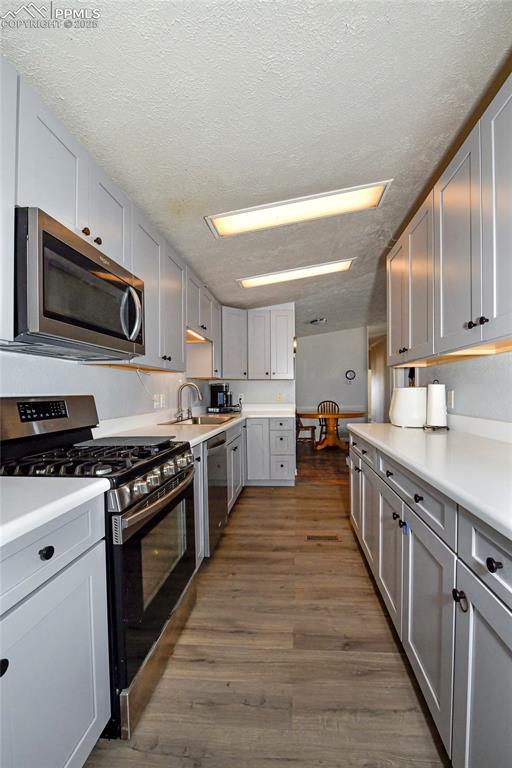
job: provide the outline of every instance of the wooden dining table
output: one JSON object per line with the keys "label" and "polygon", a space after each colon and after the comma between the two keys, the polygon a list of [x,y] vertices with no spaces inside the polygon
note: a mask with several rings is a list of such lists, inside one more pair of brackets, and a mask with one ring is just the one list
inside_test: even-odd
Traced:
{"label": "wooden dining table", "polygon": [[297,416],[302,419],[326,419],[326,433],[323,439],[315,442],[314,447],[315,450],[321,450],[327,447],[334,447],[343,448],[344,444],[339,438],[337,432],[337,423],[339,419],[362,418],[366,416],[366,412],[350,410],[331,413],[327,413],[316,411],[297,411]]}

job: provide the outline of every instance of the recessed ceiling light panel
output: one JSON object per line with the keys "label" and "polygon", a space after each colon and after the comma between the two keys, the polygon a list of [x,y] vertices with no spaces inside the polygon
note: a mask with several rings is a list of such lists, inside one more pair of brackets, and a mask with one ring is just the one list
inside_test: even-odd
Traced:
{"label": "recessed ceiling light panel", "polygon": [[240,284],[245,288],[251,288],[276,283],[280,283],[294,280],[320,276],[337,272],[347,271],[350,267],[353,259],[331,262],[270,273],[239,279]]}
{"label": "recessed ceiling light panel", "polygon": [[386,180],[369,184],[273,203],[205,217],[206,222],[215,237],[220,238],[322,218],[330,217],[346,213],[378,208],[381,203],[385,192],[393,180]]}

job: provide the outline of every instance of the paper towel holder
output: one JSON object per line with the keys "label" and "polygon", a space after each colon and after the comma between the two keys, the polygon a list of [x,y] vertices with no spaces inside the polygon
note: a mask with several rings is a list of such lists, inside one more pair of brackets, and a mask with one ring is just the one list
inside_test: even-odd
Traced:
{"label": "paper towel holder", "polygon": [[[425,424],[423,427],[423,431],[434,432],[449,431],[449,427],[448,425],[444,426],[433,426]],[[434,379],[432,383],[434,384],[438,384],[440,383],[438,379]]]}

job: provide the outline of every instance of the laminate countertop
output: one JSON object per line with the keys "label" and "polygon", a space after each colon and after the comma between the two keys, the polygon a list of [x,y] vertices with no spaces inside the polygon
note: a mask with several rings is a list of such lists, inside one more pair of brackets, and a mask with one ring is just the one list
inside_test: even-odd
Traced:
{"label": "laminate countertop", "polygon": [[2,476],[0,480],[0,548],[76,507],[106,492],[110,486],[108,480],[101,478]]}
{"label": "laminate countertop", "polygon": [[489,439],[458,431],[429,432],[419,429],[406,429],[383,423],[349,424],[348,429],[442,492],[447,496],[512,541],[512,444]]}

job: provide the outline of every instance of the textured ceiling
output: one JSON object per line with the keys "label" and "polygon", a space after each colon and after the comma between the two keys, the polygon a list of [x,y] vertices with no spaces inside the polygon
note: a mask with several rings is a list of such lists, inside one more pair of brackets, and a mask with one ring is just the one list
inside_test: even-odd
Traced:
{"label": "textured ceiling", "polygon": [[[447,146],[504,57],[511,42],[512,4],[509,0],[394,2],[286,0],[191,0],[176,2],[91,0],[81,6],[96,6],[102,11],[98,29],[2,30],[3,50],[110,175],[155,222],[224,304],[252,306],[296,300],[299,335],[383,322],[385,305],[383,271],[378,258]],[[204,215],[394,177],[381,209],[216,241],[203,221]],[[252,290],[240,289],[236,277],[357,256],[349,273]],[[328,325],[313,329],[307,321],[325,315]],[[0,1],[3,11],[20,3]],[[55,5],[80,5],[77,0]]]}

